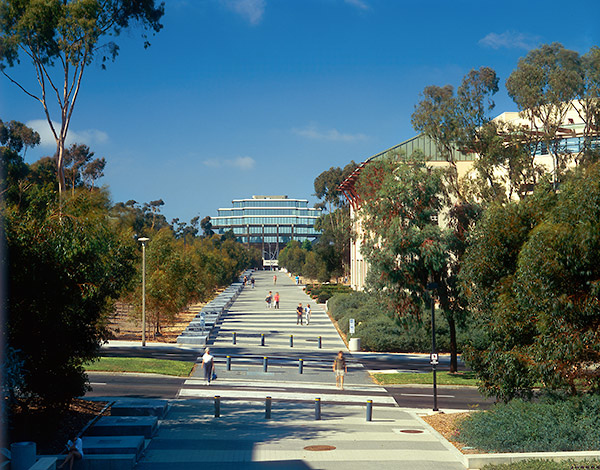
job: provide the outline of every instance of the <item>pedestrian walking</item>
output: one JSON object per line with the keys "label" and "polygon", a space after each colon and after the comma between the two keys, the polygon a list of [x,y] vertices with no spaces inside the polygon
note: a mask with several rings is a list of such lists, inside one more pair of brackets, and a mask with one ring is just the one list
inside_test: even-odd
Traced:
{"label": "pedestrian walking", "polygon": [[277,275],[274,275],[273,278],[273,284],[276,285],[277,279]]}
{"label": "pedestrian walking", "polygon": [[279,292],[276,292],[274,296],[274,308],[279,309],[279,305],[280,297]]}
{"label": "pedestrian walking", "polygon": [[338,354],[333,363],[333,370],[335,374],[336,378],[336,387],[344,389],[344,378],[347,373],[347,368],[346,361],[343,355],[343,351],[339,351]]}
{"label": "pedestrian walking", "polygon": [[307,305],[304,310],[306,321],[307,326],[309,325],[311,316],[311,309],[310,304],[307,304]]}
{"label": "pedestrian walking", "polygon": [[297,324],[303,325],[303,310],[302,303],[299,303],[299,304],[296,310],[297,312]]}
{"label": "pedestrian walking", "polygon": [[272,301],[273,299],[272,293],[270,290],[265,300],[267,304],[267,308],[271,308]]}
{"label": "pedestrian walking", "polygon": [[247,283],[247,279],[248,281],[246,274],[243,279],[243,284],[245,287]]}
{"label": "pedestrian walking", "polygon": [[255,279],[253,276],[251,279],[251,285],[254,290],[255,284]]}
{"label": "pedestrian walking", "polygon": [[296,285],[299,285],[299,281],[300,279],[298,275],[296,275],[295,280]]}
{"label": "pedestrian walking", "polygon": [[211,380],[213,379],[214,371],[214,357],[210,353],[210,349],[207,347],[203,356],[202,357],[202,366],[204,374],[204,378],[207,385],[210,385]]}

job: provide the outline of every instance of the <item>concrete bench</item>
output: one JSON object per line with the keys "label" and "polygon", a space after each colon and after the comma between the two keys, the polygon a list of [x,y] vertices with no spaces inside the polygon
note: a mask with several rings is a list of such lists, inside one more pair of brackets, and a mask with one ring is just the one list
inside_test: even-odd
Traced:
{"label": "concrete bench", "polygon": [[37,460],[35,464],[28,469],[30,470],[56,470],[57,457],[42,457]]}
{"label": "concrete bench", "polygon": [[142,436],[148,439],[152,438],[158,428],[158,418],[155,416],[103,416],[94,425],[87,430],[86,436]]}
{"label": "concrete bench", "polygon": [[161,418],[165,415],[168,408],[168,400],[150,399],[122,399],[116,401],[111,407],[111,416],[154,416]]}
{"label": "concrete bench", "polygon": [[[73,470],[133,470],[136,463],[136,454],[105,454],[89,455],[85,454],[83,459],[74,461]],[[56,465],[62,464],[66,456],[64,455],[59,455],[57,456],[44,456],[44,458],[51,457],[56,460]]]}
{"label": "concrete bench", "polygon": [[104,455],[111,454],[132,454],[139,458],[144,448],[144,436],[86,436],[82,438],[84,455],[86,456],[104,454]]}

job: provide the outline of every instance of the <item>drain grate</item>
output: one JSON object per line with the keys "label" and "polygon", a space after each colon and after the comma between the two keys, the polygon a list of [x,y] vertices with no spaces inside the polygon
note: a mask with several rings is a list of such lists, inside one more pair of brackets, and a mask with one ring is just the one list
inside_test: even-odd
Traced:
{"label": "drain grate", "polygon": [[337,448],[335,446],[327,445],[312,445],[304,447],[304,450],[311,451],[329,451],[334,450]]}

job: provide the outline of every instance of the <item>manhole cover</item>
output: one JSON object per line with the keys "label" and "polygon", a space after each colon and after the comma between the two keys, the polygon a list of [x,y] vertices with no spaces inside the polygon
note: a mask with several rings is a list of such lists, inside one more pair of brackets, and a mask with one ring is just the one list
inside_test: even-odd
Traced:
{"label": "manhole cover", "polygon": [[336,448],[335,446],[325,445],[310,445],[312,446],[308,446],[304,447],[304,450],[311,451],[326,451],[335,450]]}
{"label": "manhole cover", "polygon": [[421,430],[402,430],[399,432],[413,434],[423,433],[423,431]]}

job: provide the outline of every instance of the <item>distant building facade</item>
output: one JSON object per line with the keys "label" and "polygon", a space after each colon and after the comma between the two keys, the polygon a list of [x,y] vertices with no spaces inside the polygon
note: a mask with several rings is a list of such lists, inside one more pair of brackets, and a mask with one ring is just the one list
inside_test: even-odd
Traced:
{"label": "distant building facade", "polygon": [[288,198],[285,194],[273,196],[253,196],[249,199],[236,199],[232,201],[233,207],[229,208],[219,208],[217,217],[211,218],[213,230],[218,233],[223,233],[231,229],[239,242],[261,248],[264,266],[277,266],[277,261],[280,250],[284,248],[289,241],[295,240],[301,243],[307,240],[312,243],[321,235],[314,227],[316,221],[322,214],[322,210],[308,207],[308,200]]}
{"label": "distant building facade", "polygon": [[[350,203],[354,235],[350,245],[351,257],[351,287],[361,291],[364,287],[369,265],[362,255],[361,248],[364,233],[360,218],[360,199],[355,189],[355,184],[365,166],[374,160],[389,157],[401,158],[412,155],[416,150],[420,150],[425,157],[427,165],[433,167],[447,167],[448,163],[438,151],[433,140],[421,134],[369,158],[362,162],[350,176],[340,185],[340,189]],[[561,125],[557,128],[554,140],[550,143],[558,153],[576,158],[579,153],[583,151],[585,141],[591,148],[600,149],[600,130],[594,128],[588,129],[589,124],[582,120],[583,113],[580,101],[572,101]],[[518,112],[505,112],[493,119],[499,126],[500,131],[508,135],[514,128],[532,136],[530,145],[537,165],[543,166],[555,176],[557,164],[545,141],[535,138],[543,128],[543,124],[537,120],[533,122]],[[452,156],[456,164],[458,178],[467,177],[479,155],[462,153],[456,148]]]}

